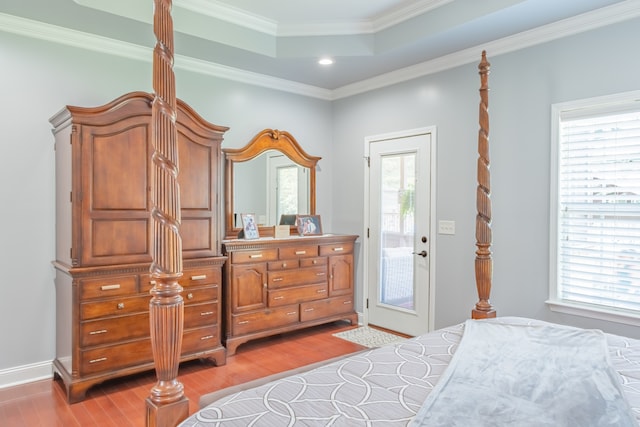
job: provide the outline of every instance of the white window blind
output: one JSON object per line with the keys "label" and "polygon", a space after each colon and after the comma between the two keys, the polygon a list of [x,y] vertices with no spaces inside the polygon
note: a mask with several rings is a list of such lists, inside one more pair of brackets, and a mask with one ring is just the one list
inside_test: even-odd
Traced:
{"label": "white window blind", "polygon": [[626,105],[606,108],[584,108],[560,113],[559,128],[557,196],[557,239],[556,270],[557,275],[556,298],[564,302],[592,305],[602,308],[640,313],[640,107],[636,101]]}

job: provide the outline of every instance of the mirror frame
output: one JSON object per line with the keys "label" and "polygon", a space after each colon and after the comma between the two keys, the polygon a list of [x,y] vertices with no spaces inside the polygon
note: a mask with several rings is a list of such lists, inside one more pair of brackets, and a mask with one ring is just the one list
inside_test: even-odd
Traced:
{"label": "mirror frame", "polygon": [[[271,129],[264,129],[255,136],[247,145],[238,149],[229,148],[221,149],[225,157],[225,239],[237,239],[242,228],[234,227],[234,163],[245,162],[255,158],[267,150],[276,150],[284,154],[300,166],[309,168],[310,173],[309,188],[309,215],[316,215],[316,166],[321,157],[311,156],[304,151],[294,137],[286,131]],[[274,226],[260,226],[259,231],[260,237],[274,237]],[[295,225],[290,227],[290,235],[297,235],[297,229]]]}

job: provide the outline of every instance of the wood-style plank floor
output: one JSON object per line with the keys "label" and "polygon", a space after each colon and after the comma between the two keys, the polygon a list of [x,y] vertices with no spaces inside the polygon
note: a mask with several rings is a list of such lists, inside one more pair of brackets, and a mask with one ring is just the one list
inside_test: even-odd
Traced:
{"label": "wood-style plank floor", "polygon": [[[51,427],[86,427],[90,426],[111,427],[139,427],[145,425],[145,400],[156,381],[154,371],[105,382],[89,389],[86,400],[71,405],[67,404],[63,385],[59,381],[45,380],[0,390],[0,426],[13,427]],[[334,357],[355,352],[365,348],[360,345],[332,336],[333,333],[353,328],[348,322],[336,322],[307,329],[249,342],[238,347],[236,354],[227,358],[226,365],[218,367],[206,361],[195,361],[183,363],[180,368],[179,379],[184,386],[191,413],[197,411],[199,396],[215,390]]]}

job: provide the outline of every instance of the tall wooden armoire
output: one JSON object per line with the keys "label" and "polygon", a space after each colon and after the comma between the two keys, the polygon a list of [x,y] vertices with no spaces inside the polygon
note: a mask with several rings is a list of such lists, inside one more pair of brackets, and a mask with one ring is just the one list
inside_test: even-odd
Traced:
{"label": "tall wooden armoire", "polygon": [[[56,158],[56,258],[54,262],[56,276],[56,358],[53,363],[55,373],[65,383],[69,403],[83,400],[89,387],[105,380],[154,368],[149,328],[149,292],[153,285],[149,271],[151,260],[151,195],[152,164],[151,105],[154,95],[144,92],[131,92],[101,107],[87,108],[67,106],[49,120],[54,127]],[[221,344],[221,312],[222,266],[227,258],[221,256],[219,195],[220,191],[221,141],[227,128],[208,123],[183,102],[178,101],[177,119],[181,218],[180,230],[184,264],[182,280],[184,304],[184,326],[182,359],[209,358],[219,365],[226,363],[226,350]]]}

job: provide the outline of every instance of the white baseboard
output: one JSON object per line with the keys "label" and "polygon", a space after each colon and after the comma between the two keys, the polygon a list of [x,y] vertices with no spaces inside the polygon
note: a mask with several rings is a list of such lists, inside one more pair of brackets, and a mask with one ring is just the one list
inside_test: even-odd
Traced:
{"label": "white baseboard", "polygon": [[53,376],[53,369],[51,361],[47,361],[0,370],[0,389],[36,381],[52,378]]}

